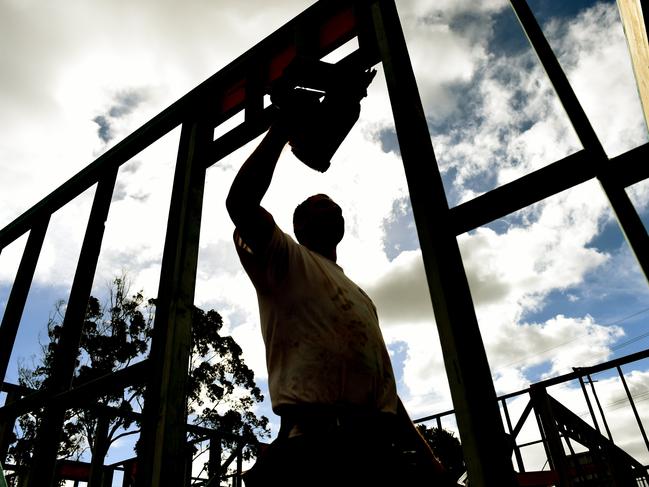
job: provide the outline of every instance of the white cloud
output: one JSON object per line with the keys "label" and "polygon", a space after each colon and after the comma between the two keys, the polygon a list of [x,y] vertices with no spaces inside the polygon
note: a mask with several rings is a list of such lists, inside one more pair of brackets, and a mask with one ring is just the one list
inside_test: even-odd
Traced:
{"label": "white cloud", "polygon": [[[527,368],[550,361],[550,370],[543,375],[546,377],[552,377],[570,372],[572,368],[593,365],[608,360],[612,353],[610,347],[611,343],[623,334],[622,329],[614,326],[610,327],[599,325],[588,315],[582,318],[572,318],[558,315],[542,324],[521,324],[511,331],[517,338],[512,342],[510,333],[509,343],[501,341],[495,350],[493,363],[497,371],[513,365],[522,368]],[[501,363],[523,355],[523,359],[518,358],[511,362]]]}
{"label": "white cloud", "polygon": [[490,19],[487,15],[499,12],[508,6],[507,0],[487,0],[477,4],[469,0],[443,0],[434,2],[430,2],[426,0],[397,1],[398,11],[403,23],[406,25],[417,23],[421,24],[437,22],[443,22],[448,23],[454,20],[458,17],[469,14],[480,17],[488,24]]}
{"label": "white cloud", "polygon": [[627,193],[629,197],[632,201],[635,207],[638,212],[646,211],[647,207],[649,204],[649,181],[645,180],[627,188],[626,189]]}
{"label": "white cloud", "polygon": [[548,35],[557,39],[554,47],[565,71],[577,95],[609,155],[614,156],[647,141],[646,127],[642,120],[642,114],[622,26],[616,6],[611,3],[599,3],[585,11],[573,22],[569,24],[555,22],[548,30]]}
{"label": "white cloud", "polygon": [[429,22],[406,17],[403,21],[406,39],[408,43],[410,56],[418,83],[423,104],[428,116],[439,119],[443,119],[456,113],[460,100],[452,94],[451,89],[456,83],[468,83],[487,56],[482,45],[473,43],[460,33],[451,29],[447,22],[433,21]]}
{"label": "white cloud", "polygon": [[12,282],[18,269],[18,266],[27,241],[27,235],[24,235],[16,240],[8,246],[4,248],[0,254],[0,282]]}
{"label": "white cloud", "polygon": [[[607,256],[585,246],[597,233],[597,215],[592,222],[577,193],[572,193],[551,204],[545,205],[533,223],[527,226],[512,227],[505,233],[500,235],[486,228],[465,236],[460,241],[464,262],[485,343],[500,393],[513,391],[501,387],[526,385],[531,380],[523,375],[525,369],[550,361],[552,375],[565,371],[565,367],[605,360],[610,356],[610,345],[620,334],[620,329],[599,327],[589,316],[581,318],[567,318],[559,316],[544,323],[530,324],[520,321],[524,313],[542,306],[545,296],[554,290],[577,286],[586,274],[606,261]],[[405,381],[412,394],[430,394],[442,387],[436,379],[443,370],[438,338],[430,329],[434,321],[420,251],[402,253],[388,265],[383,276],[365,287],[375,301],[388,340],[405,340],[409,347],[404,372]],[[579,342],[570,344],[570,354],[565,355],[566,343],[579,337]]]}

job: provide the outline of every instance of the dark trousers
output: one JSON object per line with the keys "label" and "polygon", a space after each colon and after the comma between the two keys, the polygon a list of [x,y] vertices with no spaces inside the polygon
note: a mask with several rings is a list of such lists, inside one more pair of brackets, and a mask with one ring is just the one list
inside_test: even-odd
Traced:
{"label": "dark trousers", "polygon": [[[282,429],[278,438],[260,455],[256,464],[244,477],[246,487],[307,487],[398,487],[402,486],[417,487],[440,485],[435,483],[428,472],[418,464],[415,452],[408,450],[407,445],[401,445],[395,419],[385,415],[363,416],[334,416],[282,418]],[[302,434],[289,437],[297,432]]]}

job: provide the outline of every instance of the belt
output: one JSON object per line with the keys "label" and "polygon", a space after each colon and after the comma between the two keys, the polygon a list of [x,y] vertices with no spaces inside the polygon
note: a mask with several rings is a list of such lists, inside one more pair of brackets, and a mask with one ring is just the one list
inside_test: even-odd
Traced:
{"label": "belt", "polygon": [[396,421],[396,415],[394,414],[360,407],[344,405],[287,405],[283,407],[280,413],[281,418],[280,437],[289,438],[306,434],[324,434],[339,431],[356,432],[365,434],[372,433],[385,433]]}

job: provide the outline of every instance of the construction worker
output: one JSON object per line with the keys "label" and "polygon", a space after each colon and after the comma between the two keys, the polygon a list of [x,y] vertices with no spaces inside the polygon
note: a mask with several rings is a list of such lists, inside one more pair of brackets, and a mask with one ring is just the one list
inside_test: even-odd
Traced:
{"label": "construction worker", "polygon": [[365,292],[346,276],[337,262],[337,247],[344,235],[344,220],[341,209],[329,196],[321,194],[310,197],[296,208],[293,220],[297,242],[278,228],[271,214],[260,205],[270,185],[279,157],[299,121],[285,116],[272,125],[262,141],[245,162],[234,179],[225,205],[236,227],[234,238],[239,257],[257,292],[262,333],[265,344],[270,395],[273,411],[281,417],[280,434],[246,476],[246,484],[271,486],[452,485],[439,483],[404,483],[408,476],[440,479],[441,467],[416,431],[397,397],[394,375],[381,332],[375,307]]}

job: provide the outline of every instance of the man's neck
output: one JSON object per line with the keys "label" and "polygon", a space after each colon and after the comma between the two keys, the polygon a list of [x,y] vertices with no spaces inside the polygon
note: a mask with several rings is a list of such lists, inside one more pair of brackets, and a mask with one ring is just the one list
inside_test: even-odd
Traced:
{"label": "man's neck", "polygon": [[337,251],[336,247],[330,248],[332,247],[320,248],[315,246],[309,245],[305,245],[308,249],[319,254],[335,263],[337,262]]}

